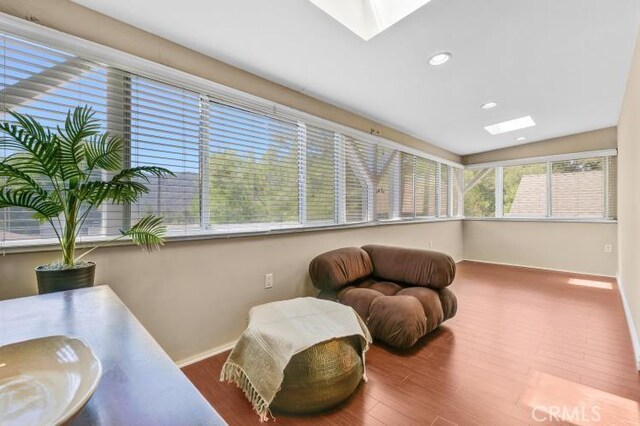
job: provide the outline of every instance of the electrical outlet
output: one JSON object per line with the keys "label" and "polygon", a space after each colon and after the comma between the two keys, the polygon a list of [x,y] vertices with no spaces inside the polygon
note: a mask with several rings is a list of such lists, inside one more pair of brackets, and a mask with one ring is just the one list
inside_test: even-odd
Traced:
{"label": "electrical outlet", "polygon": [[607,253],[612,253],[613,250],[613,246],[610,244],[605,244],[604,247],[604,252]]}
{"label": "electrical outlet", "polygon": [[432,240],[428,240],[430,241],[427,241],[427,246],[429,249],[433,249],[434,245]]}
{"label": "electrical outlet", "polygon": [[269,273],[265,275],[265,289],[269,289],[273,287],[273,274],[271,273]]}

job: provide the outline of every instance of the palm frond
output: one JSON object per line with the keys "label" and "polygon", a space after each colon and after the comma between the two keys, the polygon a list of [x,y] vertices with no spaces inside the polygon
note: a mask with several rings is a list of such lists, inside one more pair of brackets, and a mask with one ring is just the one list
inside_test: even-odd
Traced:
{"label": "palm frond", "polygon": [[45,218],[49,219],[57,217],[64,209],[60,204],[53,201],[48,198],[43,196],[37,192],[23,189],[15,190],[8,188],[2,188],[0,191],[0,208],[11,207],[21,207],[32,210],[36,213],[38,218]]}
{"label": "palm frond", "polygon": [[154,176],[158,178],[165,178],[171,176],[175,176],[175,174],[169,170],[165,168],[153,166],[140,166],[138,167],[129,168],[123,170],[114,176],[112,180],[114,182],[118,182],[130,180],[135,178],[139,178],[144,180],[145,182],[149,182],[149,176]]}
{"label": "palm frond", "polygon": [[[22,189],[34,191],[43,197],[47,197],[48,194],[46,190],[39,185],[30,175],[19,168],[11,164],[13,159],[11,156],[0,162],[0,177],[7,178],[2,186],[3,187],[10,188],[14,190]],[[20,163],[17,164],[19,167]]]}
{"label": "palm frond", "polygon": [[112,136],[107,133],[92,137],[85,145],[85,155],[88,168],[92,170],[96,167],[112,172],[120,170],[122,166],[122,161],[123,147],[122,140],[116,136]]}
{"label": "palm frond", "polygon": [[[84,106],[68,112],[63,126],[54,133],[30,116],[10,111],[13,121],[0,123],[0,148],[12,153],[0,162],[0,208],[17,207],[32,210],[35,218],[49,221],[63,249],[65,264],[73,265],[76,238],[90,212],[104,203],[123,204],[132,204],[149,191],[146,185],[152,176],[159,179],[175,175],[168,169],[152,166],[141,166],[122,170],[123,142],[119,137],[100,132],[100,121],[96,119],[90,107]],[[148,216],[113,240],[130,236],[134,242],[150,251],[158,249],[162,244],[166,229],[162,224],[162,217]],[[92,172],[97,169],[115,173],[109,180]],[[81,257],[101,246],[101,244],[84,253]],[[46,184],[39,183],[45,178]]]}
{"label": "palm frond", "polygon": [[108,202],[119,205],[135,202],[141,195],[149,192],[149,190],[144,184],[133,181],[114,182],[113,180],[108,182],[100,181],[92,181],[81,184],[71,192],[80,201],[86,202],[94,207],[98,207],[105,202]]}
{"label": "palm frond", "polygon": [[39,123],[36,119],[31,116],[26,114],[22,114],[15,111],[9,111],[9,113],[19,124],[19,125],[27,134],[40,141],[49,141],[51,138],[51,133],[49,129]]}
{"label": "palm frond", "polygon": [[59,147],[59,158],[63,179],[67,180],[76,177],[84,177],[84,172],[80,166],[85,159],[85,139],[97,135],[100,129],[100,121],[94,117],[94,111],[88,106],[78,107],[68,113],[63,127],[57,126],[58,134],[56,137]]}
{"label": "palm frond", "polygon": [[0,123],[0,131],[8,136],[0,138],[0,147],[7,148],[21,153],[25,163],[24,167],[28,167],[31,172],[43,174],[50,177],[55,176],[59,170],[58,155],[58,146],[53,142],[54,138],[53,135],[30,116],[11,111],[9,112],[20,125],[15,125],[8,122]]}
{"label": "palm frond", "polygon": [[166,231],[166,227],[162,223],[162,218],[156,216],[150,215],[143,218],[129,229],[125,231],[121,231],[123,236],[130,237],[135,244],[142,247],[150,252],[158,250],[164,243],[164,238]]}

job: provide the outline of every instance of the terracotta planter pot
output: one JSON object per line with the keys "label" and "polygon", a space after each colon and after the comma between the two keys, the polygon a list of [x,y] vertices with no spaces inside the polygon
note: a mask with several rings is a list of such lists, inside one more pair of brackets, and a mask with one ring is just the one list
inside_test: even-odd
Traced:
{"label": "terracotta planter pot", "polygon": [[47,270],[42,266],[35,268],[37,279],[39,294],[43,294],[94,286],[95,268],[95,262],[89,262],[88,266],[70,269],[58,270]]}

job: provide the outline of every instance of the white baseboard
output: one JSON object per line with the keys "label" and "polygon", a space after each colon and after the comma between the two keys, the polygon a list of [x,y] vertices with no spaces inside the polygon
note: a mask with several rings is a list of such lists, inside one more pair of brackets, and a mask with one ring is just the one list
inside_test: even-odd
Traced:
{"label": "white baseboard", "polygon": [[625,293],[623,283],[619,276],[615,279],[617,279],[618,287],[621,297],[627,323],[631,337],[634,353],[634,358],[636,361],[636,367],[640,372],[640,340],[638,336],[637,330],[635,326]]}
{"label": "white baseboard", "polygon": [[187,366],[211,357],[227,351],[232,349],[236,344],[237,340],[233,341],[225,344],[208,350],[195,355],[176,362],[176,364],[179,368],[183,368]]}
{"label": "white baseboard", "polygon": [[610,275],[594,273],[590,272],[569,270],[528,265],[500,262],[491,261],[475,259],[469,259],[465,258],[464,261],[468,261],[482,263],[492,264],[496,265],[509,266],[532,269],[538,269],[548,271],[568,273],[583,275],[587,275],[594,276],[610,278],[616,278],[616,275]]}

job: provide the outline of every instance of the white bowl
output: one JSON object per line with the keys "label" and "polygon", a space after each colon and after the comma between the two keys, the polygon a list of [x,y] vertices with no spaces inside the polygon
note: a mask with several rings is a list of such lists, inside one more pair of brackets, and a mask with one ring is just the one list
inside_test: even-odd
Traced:
{"label": "white bowl", "polygon": [[102,368],[100,362],[89,347],[81,339],[65,336],[50,336],[7,345],[0,347],[0,425],[6,426],[23,425],[57,425],[65,422],[82,409],[94,392],[100,379]]}

